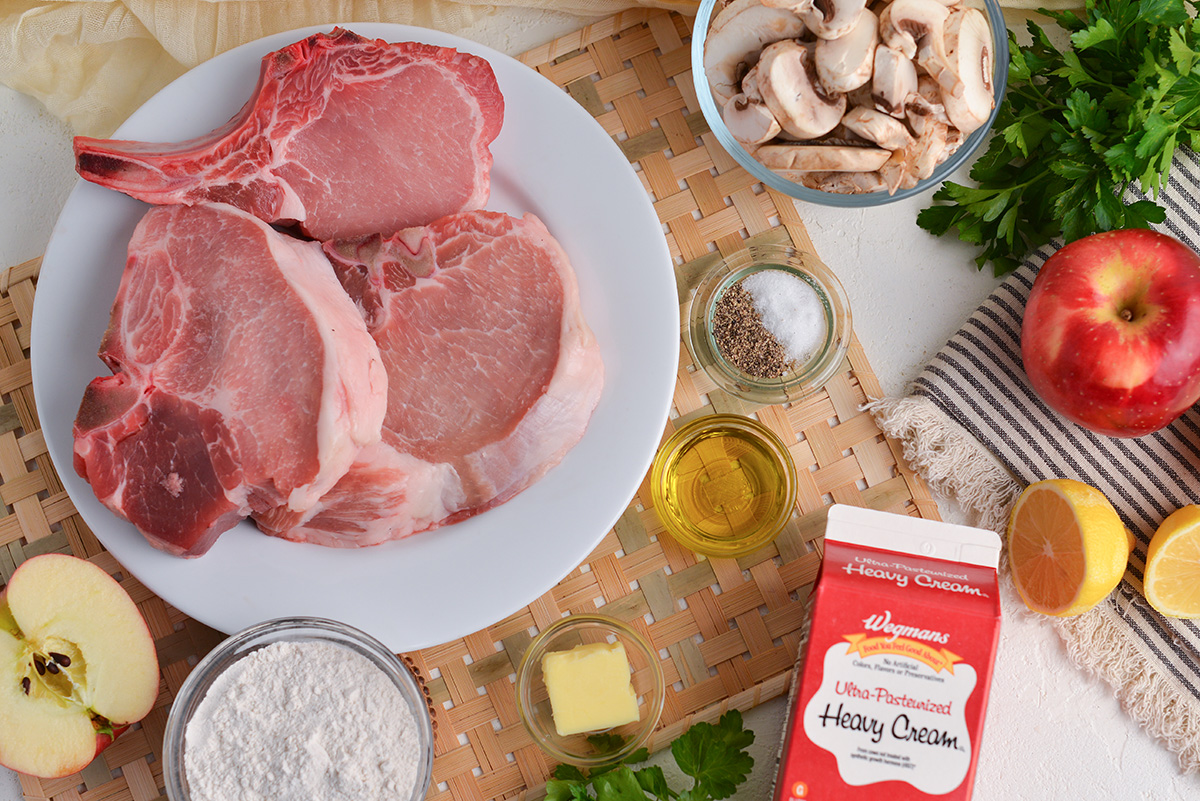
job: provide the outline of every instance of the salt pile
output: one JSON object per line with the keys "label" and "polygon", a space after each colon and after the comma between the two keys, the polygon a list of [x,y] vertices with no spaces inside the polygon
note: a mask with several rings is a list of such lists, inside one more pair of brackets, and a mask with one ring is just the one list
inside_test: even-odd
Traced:
{"label": "salt pile", "polygon": [[827,335],[826,312],[821,297],[811,285],[802,279],[784,271],[767,269],[755,273],[742,281],[742,286],[752,297],[755,309],[760,316],[764,327],[783,347],[789,360],[802,365],[814,357],[826,341]]}

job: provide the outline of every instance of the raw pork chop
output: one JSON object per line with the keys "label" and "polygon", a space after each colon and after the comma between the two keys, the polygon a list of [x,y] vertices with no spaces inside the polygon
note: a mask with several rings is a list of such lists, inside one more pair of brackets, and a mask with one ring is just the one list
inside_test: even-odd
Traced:
{"label": "raw pork chop", "polygon": [[278,506],[303,512],[340,480],[362,447],[378,441],[386,406],[386,378],[379,352],[354,305],[341,288],[319,246],[281,235],[256,218],[226,205],[155,207],[139,222],[129,246],[129,257],[99,354],[115,374],[93,380],[86,390],[75,424],[74,465],[106,506],[135,525],[153,545],[177,555],[196,556],[205,552],[220,534],[251,512]]}
{"label": "raw pork chop", "polygon": [[380,233],[428,223],[444,215],[482,207],[489,196],[490,144],[501,129],[504,103],[489,62],[479,57],[425,44],[372,41],[338,28],[329,34],[317,34],[264,57],[257,90],[232,121],[203,137],[174,145],[75,138],[77,169],[83,178],[154,204],[230,203],[268,222],[298,222],[303,230],[319,240]]}
{"label": "raw pork chop", "polygon": [[575,277],[565,253],[536,216],[515,217],[484,211],[455,215],[382,241],[379,236],[325,245],[345,289],[359,303],[388,370],[389,397],[382,442],[363,450],[348,473],[307,515],[278,511],[255,516],[262,529],[288,538],[334,546],[371,545],[462,519],[503,503],[547,473],[581,437],[600,395],[604,370],[596,341],[581,314]]}

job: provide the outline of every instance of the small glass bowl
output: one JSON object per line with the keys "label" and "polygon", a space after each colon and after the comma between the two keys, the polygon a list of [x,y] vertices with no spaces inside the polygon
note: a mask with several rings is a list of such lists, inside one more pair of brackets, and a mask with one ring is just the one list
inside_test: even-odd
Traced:
{"label": "small glass bowl", "polygon": [[[651,492],[656,511],[670,535],[684,546],[705,556],[731,558],[746,555],[772,542],[792,517],[796,500],[797,480],[795,465],[784,443],[768,428],[753,418],[728,413],[699,417],[675,431],[657,452],[651,468]],[[709,441],[720,438],[716,445]]]}
{"label": "small glass bowl", "polygon": [[331,620],[309,617],[275,619],[252,626],[226,639],[201,660],[188,676],[174,699],[166,724],[164,738],[164,780],[169,801],[189,801],[190,797],[185,767],[185,732],[189,722],[212,685],[233,664],[251,653],[275,642],[322,642],[344,647],[370,660],[394,683],[404,699],[417,724],[417,738],[420,751],[416,780],[411,795],[397,801],[419,801],[425,797],[431,780],[434,748],[432,724],[424,696],[413,675],[398,657],[377,640],[356,628]]}
{"label": "small glass bowl", "polygon": [[764,166],[730,133],[714,100],[704,68],[704,49],[711,22],[724,5],[723,0],[701,0],[694,22],[691,50],[693,82],[704,118],[720,144],[741,166],[762,183],[793,198],[832,207],[859,208],[887,204],[928,191],[947,179],[957,169],[967,163],[988,139],[1006,90],[1009,58],[1008,32],[999,0],[985,0],[969,3],[974,6],[981,6],[987,18],[992,37],[994,106],[988,119],[982,126],[971,133],[957,150],[933,171],[930,176],[909,189],[901,189],[892,194],[882,191],[857,194],[842,194],[813,189],[794,182]]}
{"label": "small glass bowl", "polygon": [[[519,717],[535,742],[552,757],[561,762],[591,768],[619,761],[641,747],[654,731],[661,714],[665,698],[665,682],[658,656],[640,634],[628,625],[614,618],[601,614],[576,614],[557,620],[540,633],[527,648],[516,673],[516,694]],[[602,733],[623,737],[623,744],[617,749],[599,748],[588,739],[594,732],[562,736],[556,730],[542,671],[542,657],[551,652],[568,650],[578,645],[599,642],[622,643],[632,670],[632,684],[638,697],[640,716],[638,721],[609,729]]]}
{"label": "small glass bowl", "polygon": [[[697,363],[721,389],[742,399],[764,405],[798,401],[815,394],[840,370],[851,340],[852,326],[850,306],[843,287],[832,271],[814,256],[781,244],[752,244],[715,264],[701,279],[693,297],[687,328],[688,344]],[[795,371],[776,378],[760,378],[744,372],[721,354],[713,330],[713,319],[716,306],[727,289],[754,273],[767,269],[784,271],[808,283],[818,294],[825,312],[825,340],[808,362]]]}

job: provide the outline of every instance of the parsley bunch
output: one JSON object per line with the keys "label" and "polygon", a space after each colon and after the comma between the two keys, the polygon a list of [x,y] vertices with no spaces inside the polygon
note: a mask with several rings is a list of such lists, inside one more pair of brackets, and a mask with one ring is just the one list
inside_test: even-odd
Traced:
{"label": "parsley bunch", "polygon": [[[586,774],[574,766],[558,765],[546,787],[548,801],[716,801],[732,796],[738,785],[745,781],[754,764],[753,759],[745,749],[754,742],[754,732],[744,729],[741,714],[735,710],[723,714],[717,724],[697,723],[672,742],[671,752],[681,771],[695,781],[693,787],[679,793],[668,787],[662,767],[656,766],[634,769],[629,766],[645,762],[650,757],[646,749],[639,749],[622,761],[593,770]],[[621,746],[621,738],[610,735],[593,735],[588,741],[601,750],[615,750]]]}
{"label": "parsley bunch", "polygon": [[990,260],[997,277],[1015,269],[1026,254],[1060,235],[1068,242],[1095,232],[1162,223],[1166,212],[1150,198],[1123,205],[1120,198],[1125,189],[1137,183],[1143,195],[1158,194],[1179,144],[1200,152],[1200,22],[1188,13],[1199,6],[1196,0],[1087,0],[1083,13],[1042,11],[1070,34],[1070,48],[1057,50],[1041,27],[1029,21],[1032,44],[1019,47],[1010,31],[1009,85],[987,150],[969,173],[977,188],[947,182],[932,197],[946,205],[934,205],[918,214],[917,225],[938,236],[956,227],[960,239],[981,246],[976,262],[981,269]]}

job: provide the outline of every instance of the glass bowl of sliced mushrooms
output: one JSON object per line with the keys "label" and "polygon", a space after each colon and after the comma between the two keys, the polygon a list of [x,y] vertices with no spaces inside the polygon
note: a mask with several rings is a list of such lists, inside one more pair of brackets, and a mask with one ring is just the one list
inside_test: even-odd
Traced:
{"label": "glass bowl of sliced mushrooms", "polygon": [[691,51],[695,86],[703,115],[722,146],[747,170],[766,185],[797,199],[833,206],[858,207],[888,203],[931,189],[966,162],[986,139],[1005,91],[1009,52],[1003,13],[996,0],[702,0],[696,19]]}

